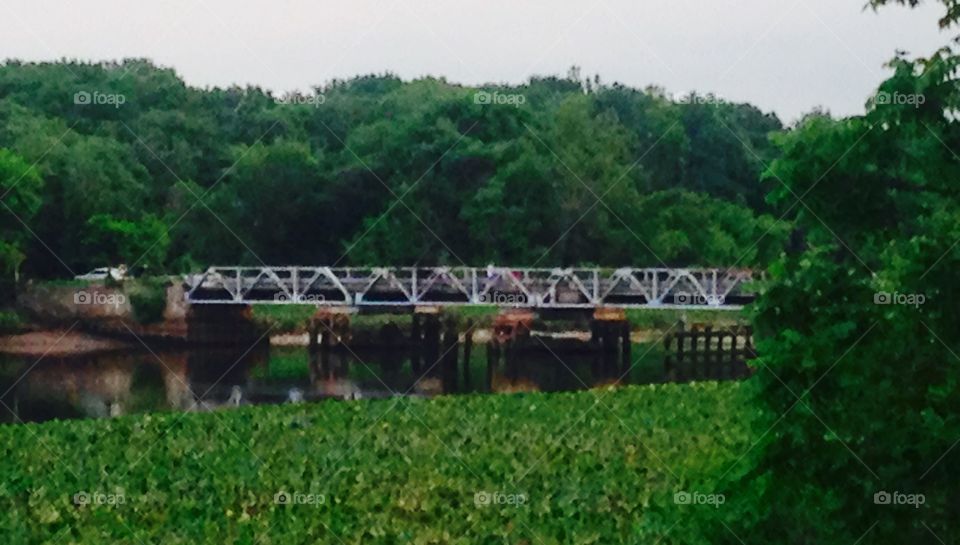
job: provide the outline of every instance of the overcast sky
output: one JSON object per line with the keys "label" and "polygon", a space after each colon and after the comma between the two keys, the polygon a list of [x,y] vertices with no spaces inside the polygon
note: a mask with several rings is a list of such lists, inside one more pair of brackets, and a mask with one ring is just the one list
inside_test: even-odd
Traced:
{"label": "overcast sky", "polygon": [[142,2],[127,0],[0,0],[0,57],[47,61],[64,57],[99,61],[143,56],[175,69],[189,84],[200,86],[254,84],[281,92],[365,73],[391,71],[406,79],[433,74],[461,83],[522,82],[532,75],[563,74],[576,63],[585,74],[640,87],[656,84],[674,93],[689,91],[712,92],[727,100],[751,102],[789,122],[818,105],[842,115],[862,113],[864,101],[888,71],[882,66],[899,49],[925,55],[948,42],[949,35],[937,31],[938,3],[916,10],[891,6],[877,13],[862,8],[864,0],[667,0],[507,1],[395,0],[301,1],[203,0]]}

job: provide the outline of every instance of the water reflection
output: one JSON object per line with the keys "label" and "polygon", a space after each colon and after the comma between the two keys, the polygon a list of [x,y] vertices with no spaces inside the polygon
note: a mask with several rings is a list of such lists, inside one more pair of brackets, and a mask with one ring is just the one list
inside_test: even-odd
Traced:
{"label": "water reflection", "polygon": [[[530,350],[517,354],[507,363],[489,367],[485,347],[478,345],[468,361],[441,358],[434,364],[414,365],[411,355],[395,348],[340,349],[321,355],[299,347],[271,347],[265,343],[250,350],[233,348],[112,352],[73,357],[24,358],[0,355],[0,422],[41,421],[53,419],[98,418],[156,411],[211,411],[251,404],[301,403],[330,398],[353,399],[399,395],[429,396],[467,392],[504,392],[573,390],[616,382],[624,370],[615,365],[603,363],[596,354],[585,351]],[[644,377],[643,366],[633,370],[632,381],[659,380],[659,371]]]}

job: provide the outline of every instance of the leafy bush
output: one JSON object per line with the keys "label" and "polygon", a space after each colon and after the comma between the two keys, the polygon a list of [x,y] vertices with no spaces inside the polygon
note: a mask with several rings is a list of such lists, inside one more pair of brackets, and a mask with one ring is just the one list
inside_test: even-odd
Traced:
{"label": "leafy bush", "polygon": [[0,310],[0,334],[5,334],[14,333],[21,330],[24,324],[22,317],[17,312]]}
{"label": "leafy bush", "polygon": [[[763,437],[769,440],[761,472],[771,477],[767,524],[745,530],[762,540],[789,543],[852,543],[860,540],[899,543],[951,540],[958,516],[957,472],[960,467],[960,360],[958,282],[960,223],[957,183],[960,167],[947,142],[960,143],[960,127],[946,111],[960,104],[956,73],[960,57],[941,57],[942,52],[928,62],[893,61],[895,75],[881,85],[880,93],[925,96],[931,108],[875,104],[865,117],[836,121],[823,117],[810,119],[780,141],[784,156],[773,163],[771,203],[795,211],[798,229],[790,248],[770,269],[770,282],[756,303],[757,345],[766,405],[778,424]],[[804,195],[804,207],[796,206],[797,195]]]}
{"label": "leafy bush", "polygon": [[[703,384],[638,387],[559,394],[441,397],[428,400],[411,398],[245,408],[209,414],[168,414],[0,427],[0,524],[7,543],[191,543],[506,543],[710,543],[722,525],[750,515],[745,503],[728,496],[720,507],[675,503],[677,492],[722,493],[720,474],[737,480],[750,466],[751,427],[757,415],[749,407],[750,383]],[[74,505],[73,497],[81,492],[106,504]],[[313,504],[276,503],[279,492],[308,501]]]}
{"label": "leafy bush", "polygon": [[129,291],[130,300],[134,315],[138,322],[146,324],[157,322],[162,320],[167,301],[166,289],[169,282],[164,278],[146,278],[136,280]]}
{"label": "leafy bush", "polygon": [[262,329],[269,330],[274,334],[306,331],[310,318],[317,309],[312,305],[278,305],[262,304],[252,306],[253,318]]}

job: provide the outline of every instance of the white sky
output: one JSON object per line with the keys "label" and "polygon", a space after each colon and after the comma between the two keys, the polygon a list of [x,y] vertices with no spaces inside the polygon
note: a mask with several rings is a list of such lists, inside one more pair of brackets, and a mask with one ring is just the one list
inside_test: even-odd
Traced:
{"label": "white sky", "polygon": [[129,0],[0,0],[0,58],[109,60],[145,56],[161,65],[173,67],[188,83],[196,86],[254,84],[281,92],[365,73],[391,71],[406,79],[433,74],[461,83],[520,82],[535,74],[564,74],[573,63],[582,67],[582,74],[641,87],[655,83],[674,93],[689,91],[712,92],[727,100],[751,102],[789,122],[819,104],[840,115],[861,113],[866,99],[888,72],[882,66],[899,49],[924,55],[947,43],[951,35],[938,31],[939,3],[914,10],[891,6],[877,13],[862,10],[866,0],[607,0],[567,1],[352,0],[337,2],[285,0],[185,0],[144,2]]}

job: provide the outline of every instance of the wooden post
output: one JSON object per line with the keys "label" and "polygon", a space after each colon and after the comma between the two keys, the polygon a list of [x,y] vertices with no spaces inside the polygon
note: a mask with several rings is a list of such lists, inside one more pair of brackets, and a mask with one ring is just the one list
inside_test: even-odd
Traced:
{"label": "wooden post", "polygon": [[458,387],[457,371],[458,367],[458,354],[459,336],[455,321],[452,318],[447,320],[446,326],[443,331],[441,365],[445,392],[456,392]]}
{"label": "wooden post", "polygon": [[421,331],[420,314],[414,313],[412,317],[411,344],[411,369],[415,380],[420,379],[420,370],[421,346],[422,340]]}
{"label": "wooden post", "polygon": [[518,369],[516,359],[516,348],[517,342],[516,329],[514,329],[514,334],[507,339],[504,349],[504,363],[505,373],[509,379],[515,381],[518,377]]}
{"label": "wooden post", "polygon": [[487,374],[486,378],[488,391],[492,391],[493,377],[496,371],[500,354],[500,344],[495,335],[488,344],[487,347]]}
{"label": "wooden post", "polygon": [[317,351],[318,345],[318,325],[316,319],[311,319],[308,325],[308,332],[309,336],[308,349],[311,354]]}
{"label": "wooden post", "polygon": [[435,369],[439,363],[440,355],[441,326],[438,315],[433,314],[424,315],[426,321],[423,328],[423,357],[425,369],[424,374],[435,375]]}
{"label": "wooden post", "polygon": [[676,332],[677,346],[676,354],[678,373],[678,379],[682,380],[685,379],[687,374],[686,369],[686,363],[685,359],[684,348],[686,333],[685,331]]}
{"label": "wooden post", "polygon": [[713,329],[711,324],[705,327],[703,332],[704,348],[702,356],[704,372],[704,377],[708,379],[713,379],[717,378],[716,367],[714,364],[714,354],[712,350]]}
{"label": "wooden post", "polygon": [[320,332],[320,351],[321,369],[327,378],[333,378],[333,371],[330,364],[330,355],[331,333],[329,326],[329,324],[319,322],[320,318],[318,321],[323,329]]}
{"label": "wooden post", "polygon": [[629,379],[628,375],[632,366],[631,350],[632,350],[630,335],[631,330],[629,320],[622,323],[621,340],[621,368],[620,379],[627,383]]}
{"label": "wooden post", "polygon": [[726,360],[726,364],[730,369],[730,376],[736,376],[739,372],[740,365],[737,362],[737,337],[736,333],[731,334],[727,332],[727,335],[730,339],[730,349],[724,349],[724,359]]}
{"label": "wooden post", "polygon": [[473,341],[473,327],[474,323],[472,319],[467,319],[467,329],[464,335],[464,359],[463,364],[464,390],[467,391],[470,387],[471,371],[470,364]]}
{"label": "wooden post", "polygon": [[676,379],[675,362],[671,353],[675,338],[675,333],[668,333],[664,340],[664,350],[666,355],[664,359],[664,381],[673,381]]}

